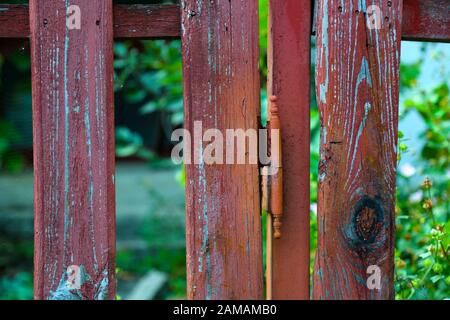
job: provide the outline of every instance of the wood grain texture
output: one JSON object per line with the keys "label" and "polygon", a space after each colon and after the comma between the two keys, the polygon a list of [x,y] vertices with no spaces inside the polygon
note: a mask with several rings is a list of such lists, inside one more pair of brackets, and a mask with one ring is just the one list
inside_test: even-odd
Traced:
{"label": "wood grain texture", "polygon": [[[400,40],[402,0],[384,1],[353,0],[344,3],[339,0],[320,0],[317,18],[316,91],[319,105],[321,128],[318,199],[318,244],[313,279],[313,298],[318,299],[394,299],[393,275],[394,269],[394,217],[399,87]],[[383,17],[380,29],[369,29],[366,25],[367,8],[373,4],[379,6]],[[366,271],[369,265],[377,265],[381,270],[381,290],[369,290],[366,285],[369,276]]]}
{"label": "wood grain texture", "polygon": [[[114,37],[119,38],[142,38],[146,39],[165,38],[177,38],[181,35],[179,10],[178,5],[114,5]],[[449,0],[404,0],[404,4],[402,28],[402,40],[450,42]],[[22,5],[0,4],[0,38],[25,38],[29,36],[28,5]]]}
{"label": "wood grain texture", "polygon": [[29,36],[30,29],[29,24],[29,14],[28,5],[0,4],[0,38],[4,37],[9,38],[24,38]]}
{"label": "wood grain texture", "polygon": [[[208,165],[201,162],[196,165],[186,165],[187,272],[188,299],[263,299],[262,249],[258,164],[216,165]],[[257,129],[259,109],[259,81],[258,62],[259,58],[258,37],[258,0],[219,1],[201,0],[184,0],[181,7],[183,71],[185,118],[185,128],[193,133],[194,121],[202,121],[204,131],[210,128],[220,129],[225,135],[225,129]]]}
{"label": "wood grain texture", "polygon": [[[66,26],[66,9],[70,1],[30,0],[32,72],[35,196],[35,266],[34,279],[36,299],[113,299],[115,295],[115,239],[114,124],[112,0],[77,1],[81,10],[82,30],[69,30]],[[66,283],[71,275],[66,269],[73,265],[78,266],[81,283],[80,289],[69,290]]]}
{"label": "wood grain texture", "polygon": [[429,41],[450,42],[450,1],[446,0],[404,0],[403,9],[402,39],[406,40],[425,41]]}
{"label": "wood grain texture", "polygon": [[286,0],[270,0],[269,5],[268,86],[269,95],[277,95],[282,128],[281,133],[283,150],[284,190],[284,210],[282,231],[283,235],[281,239],[272,239],[273,247],[273,280],[272,299],[309,299],[309,236],[310,232],[309,215],[310,188],[309,183],[310,157],[310,51],[311,5],[309,1]]}
{"label": "wood grain texture", "polygon": [[[114,38],[137,38],[148,39],[171,38],[180,38],[180,17],[178,5],[114,5],[113,13],[114,19]],[[29,37],[30,32],[29,19],[29,12],[28,5],[20,5],[0,4],[0,38],[24,38]]]}
{"label": "wood grain texture", "polygon": [[114,37],[119,38],[180,38],[180,22],[179,5],[114,5]]}

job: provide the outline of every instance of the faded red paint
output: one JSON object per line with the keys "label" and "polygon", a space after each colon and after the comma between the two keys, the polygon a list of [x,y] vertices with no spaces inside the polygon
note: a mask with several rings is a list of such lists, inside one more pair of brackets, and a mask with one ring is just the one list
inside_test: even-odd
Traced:
{"label": "faded red paint", "polygon": [[[258,165],[211,165],[186,165],[187,276],[188,298],[193,299],[263,299],[262,249]],[[204,131],[209,128],[226,129],[257,129],[259,110],[259,81],[258,62],[259,58],[258,39],[258,0],[219,1],[199,0],[186,0],[181,9],[185,127],[193,133],[194,121],[202,121]]]}
{"label": "faded red paint", "polygon": [[[27,5],[0,5],[0,38],[27,38],[31,23],[35,182],[35,298],[114,298],[115,219],[114,214],[114,157],[112,55],[113,29],[115,37],[160,38],[176,38],[183,32],[184,84],[187,128],[192,128],[193,120],[202,120],[207,127],[234,128],[258,128],[257,17],[257,1],[186,1],[181,13],[184,25],[181,31],[178,5],[115,6],[113,25],[111,1],[82,2],[83,31],[66,31],[64,2],[30,0],[30,15]],[[404,0],[404,21],[400,0],[387,2],[375,1],[387,13],[378,32],[365,30],[362,9],[354,9],[368,1],[331,1],[319,1],[317,81],[322,130],[319,194],[319,245],[314,276],[314,297],[325,299],[349,298],[372,299],[393,298],[393,210],[395,186],[395,151],[397,124],[400,25],[404,40],[450,41],[449,4],[446,0]],[[190,298],[262,298],[262,280],[258,170],[256,166],[187,166],[188,285]],[[268,89],[280,99],[286,177],[283,238],[274,242],[274,298],[307,298],[308,231],[309,157],[308,99],[309,87],[309,1],[272,1],[272,56],[269,60],[272,83]],[[64,284],[67,266],[75,265],[83,266],[86,279],[80,291],[64,292]],[[370,291],[364,286],[365,268],[370,264],[378,264],[382,270],[382,291]]]}
{"label": "faded red paint", "polygon": [[180,22],[179,5],[141,5],[114,5],[114,38],[180,38]]}
{"label": "faded red paint", "polygon": [[[35,183],[35,266],[34,279],[36,299],[113,299],[115,295],[115,236],[114,127],[112,0],[95,0],[79,2],[83,21],[81,30],[67,30],[66,25],[66,9],[64,1],[42,0],[30,0],[30,9],[32,72],[34,155]],[[79,266],[82,277],[81,290],[66,290],[67,268],[72,265]]]}
{"label": "faded red paint", "polygon": [[[168,38],[180,38],[180,17],[178,5],[157,5],[153,4],[139,5],[122,5],[116,4],[113,8],[114,25],[114,38],[145,38],[149,39]],[[29,18],[29,7],[25,4],[14,5],[10,4],[0,4],[0,38],[28,38],[30,33]]]}
{"label": "faded red paint", "polygon": [[284,201],[282,235],[282,239],[273,239],[273,262],[272,299],[309,299],[309,209],[310,191],[309,187],[310,155],[310,58],[311,9],[309,1],[286,0],[271,0],[269,10],[268,80],[268,87],[269,95],[277,95],[282,128],[281,132],[283,149],[283,169],[284,173],[283,190]]}
{"label": "faded red paint", "polygon": [[[114,37],[119,38],[177,38],[181,35],[179,5],[114,5]],[[405,40],[450,42],[449,0],[404,0],[404,4],[402,28],[402,39]],[[0,4],[0,38],[25,38],[29,36],[28,5]],[[295,10],[287,10],[286,18],[292,20],[295,16]],[[301,5],[310,5],[308,2]]]}
{"label": "faded red paint", "polygon": [[450,42],[450,0],[403,0],[403,11],[402,34],[402,38],[406,40],[433,41]]}
{"label": "faded red paint", "polygon": [[22,5],[4,4],[0,4],[0,37],[9,38],[24,38],[29,36],[30,29],[29,24],[29,14],[28,5]]}
{"label": "faded red paint", "polygon": [[[401,0],[385,1],[369,1],[353,0],[344,3],[339,0],[320,0],[317,25],[316,88],[321,124],[321,138],[318,195],[318,244],[313,279],[313,298],[318,299],[394,299],[393,277],[394,273],[394,219],[395,193],[400,57]],[[384,17],[379,30],[366,28],[366,7],[373,4],[379,6]],[[366,285],[368,277],[367,267],[376,264],[381,270],[381,290],[369,290]]]}

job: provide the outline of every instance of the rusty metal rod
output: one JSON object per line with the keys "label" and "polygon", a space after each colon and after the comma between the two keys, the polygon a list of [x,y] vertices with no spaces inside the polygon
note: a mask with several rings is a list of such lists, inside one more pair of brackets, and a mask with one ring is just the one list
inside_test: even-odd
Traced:
{"label": "rusty metal rod", "polygon": [[269,101],[270,127],[270,135],[271,151],[273,147],[276,151],[271,156],[272,161],[271,166],[272,173],[270,176],[270,209],[269,211],[273,218],[273,234],[275,239],[280,239],[282,234],[281,231],[283,211],[283,180],[282,161],[281,138],[280,129],[281,131],[281,125],[279,115],[279,110],[276,96],[270,96]]}
{"label": "rusty metal rod", "polygon": [[280,239],[282,234],[281,232],[283,209],[283,183],[281,147],[281,136],[280,132],[281,128],[276,95],[269,98],[268,117],[268,123],[266,128],[269,132],[269,142],[271,153],[271,162],[269,166],[263,167],[261,173],[262,177],[261,181],[262,185],[262,197],[261,202],[263,211],[267,212],[266,237],[266,300],[272,300],[273,256],[273,239]]}

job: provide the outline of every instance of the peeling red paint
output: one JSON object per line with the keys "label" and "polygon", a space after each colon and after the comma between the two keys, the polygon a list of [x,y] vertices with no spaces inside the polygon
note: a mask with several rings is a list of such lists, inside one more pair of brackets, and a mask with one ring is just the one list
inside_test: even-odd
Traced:
{"label": "peeling red paint", "polygon": [[310,192],[309,188],[310,116],[310,44],[311,10],[310,1],[284,0],[271,0],[269,10],[268,78],[268,87],[269,95],[277,95],[282,127],[281,133],[283,149],[283,165],[284,169],[283,195],[284,199],[283,234],[282,239],[273,239],[273,260],[272,299],[309,299],[309,210]]}
{"label": "peeling red paint", "polygon": [[104,298],[111,299],[115,297],[115,189],[113,181],[114,169],[114,122],[112,1],[96,0],[80,3],[82,25],[81,30],[69,30],[66,26],[66,7],[64,1],[31,0],[30,7],[33,106],[34,161],[35,175],[35,298],[44,299],[62,297],[60,283],[64,283],[67,268],[72,265],[81,266],[90,279],[82,285],[77,295],[86,299]]}
{"label": "peeling red paint", "polygon": [[[394,216],[399,89],[400,36],[402,1],[372,1],[350,0],[343,5],[339,0],[320,0],[318,6],[316,72],[316,89],[319,105],[321,128],[321,139],[318,196],[318,242],[313,279],[313,299],[394,299],[393,275],[394,269]],[[369,29],[366,24],[367,8],[373,4],[379,6],[383,15],[380,29]],[[381,269],[381,290],[371,290],[366,287],[367,267],[375,265]]]}
{"label": "peeling red paint", "polygon": [[[177,38],[181,35],[179,10],[179,5],[114,5],[114,36],[120,38]],[[402,28],[402,39],[405,40],[450,42],[449,2],[445,0],[404,0]],[[0,38],[28,38],[29,32],[28,5],[0,4]],[[295,10],[287,9],[286,18],[295,23]]]}
{"label": "peeling red paint", "polygon": [[[258,165],[207,165],[202,163],[198,165],[186,165],[187,272],[188,298],[193,299],[263,299],[263,289],[260,204],[259,196]],[[217,1],[200,0],[185,0],[181,6],[185,127],[193,133],[194,121],[202,121],[204,130],[215,128],[220,130],[241,128],[245,130],[258,128],[259,99],[258,0]]]}

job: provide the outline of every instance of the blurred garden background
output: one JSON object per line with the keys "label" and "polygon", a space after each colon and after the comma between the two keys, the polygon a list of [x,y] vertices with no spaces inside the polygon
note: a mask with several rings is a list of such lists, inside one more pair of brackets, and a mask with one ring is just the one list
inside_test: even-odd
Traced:
{"label": "blurred garden background", "polygon": [[[144,282],[156,289],[145,298],[172,299],[186,297],[184,194],[184,175],[182,167],[173,165],[170,159],[172,130],[183,126],[181,49],[179,40],[130,40],[115,42],[115,114],[116,118],[117,254],[118,299],[134,298]],[[449,260],[450,230],[450,109],[449,96],[450,74],[450,44],[402,42],[400,121],[396,216],[396,275],[395,282],[397,299],[450,299],[450,264]],[[0,299],[32,299],[33,217],[33,192],[30,55],[28,40],[4,41],[0,41]],[[319,121],[312,76],[311,136],[311,269],[316,245],[316,204],[319,139]],[[266,82],[267,0],[260,0],[261,92],[262,115],[266,114]],[[116,3],[169,3],[172,1],[131,1],[121,0]],[[0,3],[26,3],[27,1],[1,1]],[[310,71],[314,74],[314,52]]]}

